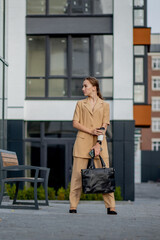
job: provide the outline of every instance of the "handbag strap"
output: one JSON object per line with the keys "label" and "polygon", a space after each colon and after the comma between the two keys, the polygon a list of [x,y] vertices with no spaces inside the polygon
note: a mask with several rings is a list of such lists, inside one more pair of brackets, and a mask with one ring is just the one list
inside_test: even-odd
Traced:
{"label": "handbag strap", "polygon": [[[88,168],[91,169],[95,169],[94,158],[96,156],[92,157],[89,161],[89,164]],[[100,155],[99,156],[101,162],[102,168],[106,168],[106,165],[104,161]]]}

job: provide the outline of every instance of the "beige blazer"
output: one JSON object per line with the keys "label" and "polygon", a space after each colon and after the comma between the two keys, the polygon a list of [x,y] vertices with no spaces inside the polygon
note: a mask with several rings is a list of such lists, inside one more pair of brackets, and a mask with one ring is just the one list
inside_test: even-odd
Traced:
{"label": "beige blazer", "polygon": [[[109,104],[105,102],[99,98],[98,99],[93,111],[92,110],[88,98],[86,98],[86,99],[78,101],[75,110],[74,114],[73,119],[90,129],[100,128],[104,123],[110,124],[110,119]],[[95,144],[97,140],[97,137],[81,131],[78,131],[76,139],[73,150],[73,156],[75,157],[86,158],[90,158],[89,153],[91,149]],[[104,137],[102,144],[102,149],[101,155],[103,159],[108,159],[108,151],[106,137]]]}

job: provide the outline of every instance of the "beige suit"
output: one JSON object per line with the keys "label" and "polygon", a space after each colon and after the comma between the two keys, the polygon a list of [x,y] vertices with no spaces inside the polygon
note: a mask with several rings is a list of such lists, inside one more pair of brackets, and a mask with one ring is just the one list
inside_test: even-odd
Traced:
{"label": "beige suit", "polygon": [[[96,143],[98,137],[81,131],[78,131],[73,151],[74,161],[73,165],[71,182],[70,197],[70,209],[76,209],[80,198],[82,189],[81,170],[87,168],[88,160],[90,158],[89,153],[91,149]],[[78,101],[76,107],[74,114],[73,119],[77,121],[84,126],[90,129],[100,128],[104,123],[110,124],[109,115],[109,104],[105,102],[99,98],[98,99],[93,111],[92,110],[88,98]],[[104,137],[102,144],[102,149],[101,155],[106,164],[107,167],[109,167],[109,160],[107,144],[106,137]],[[106,208],[111,207],[115,207],[114,193],[110,193],[108,194],[103,194],[103,196]],[[101,167],[100,160],[96,157],[95,164],[96,167]]]}

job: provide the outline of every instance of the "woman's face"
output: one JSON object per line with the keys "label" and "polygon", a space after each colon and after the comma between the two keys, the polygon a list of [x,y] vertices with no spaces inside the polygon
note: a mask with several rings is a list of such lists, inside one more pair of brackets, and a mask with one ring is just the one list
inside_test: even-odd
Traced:
{"label": "woman's face", "polygon": [[96,87],[91,84],[88,80],[84,80],[83,84],[82,89],[84,96],[91,96],[93,93],[94,92],[96,91]]}

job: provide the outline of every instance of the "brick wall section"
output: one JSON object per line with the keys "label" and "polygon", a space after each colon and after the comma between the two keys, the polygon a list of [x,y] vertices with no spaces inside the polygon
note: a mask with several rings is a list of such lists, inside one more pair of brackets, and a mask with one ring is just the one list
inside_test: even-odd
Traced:
{"label": "brick wall section", "polygon": [[[148,104],[152,104],[152,97],[155,96],[159,96],[160,98],[160,91],[152,91],[152,76],[160,76],[160,70],[152,70],[152,56],[148,56]],[[160,133],[152,133],[152,126],[149,128],[142,128],[141,135],[142,133],[141,142],[141,150],[152,150],[152,138],[160,138]],[[160,112],[151,112],[151,118],[154,117],[159,117],[160,119]]]}

